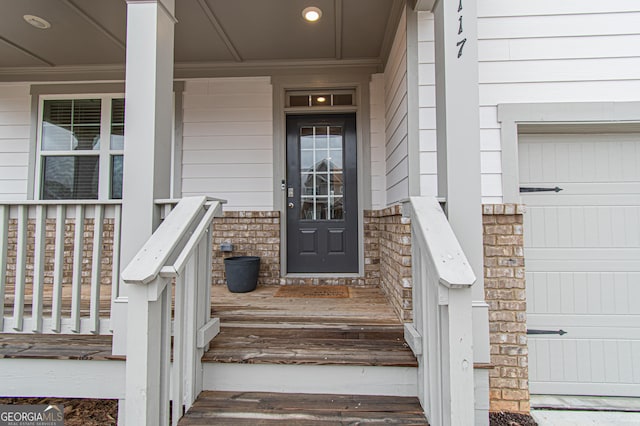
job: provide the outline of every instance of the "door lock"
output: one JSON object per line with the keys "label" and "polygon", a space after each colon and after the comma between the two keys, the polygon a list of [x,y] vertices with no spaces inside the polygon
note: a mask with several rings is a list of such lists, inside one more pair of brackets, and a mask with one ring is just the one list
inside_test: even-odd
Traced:
{"label": "door lock", "polygon": [[294,208],[294,204],[293,202],[289,202],[288,205],[288,206],[290,209]]}
{"label": "door lock", "polygon": [[289,187],[288,190],[288,198],[293,198],[294,196],[294,189],[293,187]]}

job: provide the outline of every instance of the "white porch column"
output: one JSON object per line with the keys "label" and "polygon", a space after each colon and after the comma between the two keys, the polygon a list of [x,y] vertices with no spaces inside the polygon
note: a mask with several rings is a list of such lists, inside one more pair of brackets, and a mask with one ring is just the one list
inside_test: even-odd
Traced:
{"label": "white porch column", "polygon": [[[433,10],[435,22],[436,113],[437,121],[438,182],[439,195],[446,198],[447,216],[478,280],[472,287],[473,311],[473,330],[474,364],[490,363],[489,349],[488,306],[484,300],[484,276],[480,154],[479,100],[477,38],[477,0],[447,0],[435,2]],[[488,424],[488,403],[487,370],[475,370],[475,394],[476,424]]]}
{"label": "white porch column", "polygon": [[[121,251],[121,266],[123,270],[157,227],[159,220],[154,204],[154,199],[170,197],[171,141],[173,106],[174,27],[176,20],[174,16],[175,0],[127,0],[127,31],[124,170],[123,175],[123,197]],[[112,311],[114,334],[113,350],[115,354],[124,354],[126,349],[127,286],[121,285],[120,293],[113,304]]]}

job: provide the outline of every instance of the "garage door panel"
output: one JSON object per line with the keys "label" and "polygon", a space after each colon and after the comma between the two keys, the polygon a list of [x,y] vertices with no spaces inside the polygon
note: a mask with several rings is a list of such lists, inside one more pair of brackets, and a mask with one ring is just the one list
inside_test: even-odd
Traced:
{"label": "garage door panel", "polygon": [[578,271],[595,272],[611,270],[615,270],[623,272],[633,272],[637,271],[637,265],[633,265],[629,261],[623,260],[602,260],[598,261],[590,257],[585,257],[584,259],[578,260],[548,259],[550,260],[526,260],[526,267],[530,269],[541,270],[549,272]]}
{"label": "garage door panel", "polygon": [[[604,206],[600,207],[586,206],[579,208],[567,206],[557,206],[555,207],[528,207],[525,216],[525,239],[526,249],[533,247],[638,247],[640,243],[640,207],[630,206]],[[637,202],[640,204],[640,195]]]}
{"label": "garage door panel", "polygon": [[527,261],[543,261],[556,259],[560,257],[569,261],[576,260],[581,260],[598,261],[596,260],[611,261],[616,260],[624,262],[630,262],[634,266],[636,271],[640,271],[640,262],[637,261],[640,259],[640,248],[632,247],[632,241],[626,244],[631,248],[621,248],[620,246],[608,248],[606,247],[602,248],[586,247],[586,243],[583,247],[570,248],[562,247],[552,247],[548,248],[540,247],[527,247],[526,250]]}
{"label": "garage door panel", "polygon": [[[577,315],[564,315],[560,318],[556,315],[536,314],[528,316],[528,328],[531,330],[544,330],[553,331],[562,330],[567,333],[562,338],[573,339],[628,339],[640,341],[640,316],[636,315],[622,316],[596,315],[590,315],[589,317]],[[531,334],[528,339],[536,340],[545,335],[541,335]],[[633,321],[637,321],[635,327],[630,323]]]}
{"label": "garage door panel", "polygon": [[529,330],[566,331],[565,335],[529,334],[530,388],[532,393],[627,396],[640,396],[640,134],[539,134],[519,136],[520,186],[539,189],[561,187],[561,192],[522,192],[522,201],[528,207],[524,219],[524,232],[527,297],[527,326]]}
{"label": "garage door panel", "polygon": [[533,360],[529,366],[531,393],[563,393],[567,390],[572,390],[567,394],[585,394],[598,395],[605,394],[623,396],[640,396],[640,389],[636,372],[640,369],[640,341],[632,342],[625,339],[592,339],[536,338],[529,341],[530,358]]}
{"label": "garage door panel", "polygon": [[[640,273],[627,274],[618,272],[613,273],[591,272],[529,272],[526,274],[528,313],[528,322],[531,326],[532,317],[542,314],[606,314],[617,315],[640,314]],[[640,326],[640,319],[636,325]]]}
{"label": "garage door panel", "polygon": [[634,134],[625,135],[621,134],[599,134],[589,135],[585,134],[545,135],[521,135],[519,149],[520,182],[581,182],[640,181],[640,135]]}
{"label": "garage door panel", "polygon": [[611,195],[630,194],[638,194],[640,191],[640,185],[635,182],[631,182],[617,183],[613,182],[591,183],[571,183],[559,181],[545,182],[520,182],[521,188],[537,189],[535,188],[554,189],[556,186],[562,190],[556,193],[555,191],[525,192],[522,195],[527,197],[531,205],[554,205],[554,201],[567,196],[586,196],[592,198],[606,197]]}

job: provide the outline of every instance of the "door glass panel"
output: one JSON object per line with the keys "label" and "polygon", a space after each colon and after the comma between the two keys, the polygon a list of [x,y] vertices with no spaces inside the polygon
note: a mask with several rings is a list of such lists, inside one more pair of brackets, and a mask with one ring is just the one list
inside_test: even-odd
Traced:
{"label": "door glass panel", "polygon": [[334,173],[331,175],[330,188],[330,194],[334,196],[339,195],[343,195],[343,186],[342,173]]}
{"label": "door glass panel", "polygon": [[330,197],[331,206],[331,210],[330,213],[332,218],[335,219],[343,219],[343,198],[341,197]]}
{"label": "door glass panel", "polygon": [[331,126],[310,126],[301,128],[299,141],[300,145],[301,167],[301,200],[300,219],[307,220],[341,220],[345,217],[342,205],[343,187],[343,140],[342,127]]}
{"label": "door glass panel", "polygon": [[315,162],[314,157],[314,151],[312,150],[304,150],[302,151],[301,152],[301,170],[304,172],[313,172],[315,168],[314,167]]}

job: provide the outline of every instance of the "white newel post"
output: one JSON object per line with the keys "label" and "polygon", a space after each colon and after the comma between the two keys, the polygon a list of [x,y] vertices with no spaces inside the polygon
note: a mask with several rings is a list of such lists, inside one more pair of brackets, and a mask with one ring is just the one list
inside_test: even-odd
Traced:
{"label": "white newel post", "polygon": [[[478,65],[477,40],[477,0],[448,0],[435,2],[433,10],[435,27],[436,109],[439,195],[445,198],[448,219],[474,272],[477,279],[467,295],[473,306],[472,321],[466,324],[457,324],[458,332],[466,334],[465,327],[472,327],[474,364],[490,363],[489,350],[488,305],[484,302],[482,212],[480,154]],[[476,413],[475,424],[488,424],[488,387],[487,370],[475,370],[475,407]],[[460,400],[474,397],[474,387],[465,390],[465,395],[455,395]]]}
{"label": "white newel post", "polygon": [[[127,0],[127,32],[125,114],[125,135],[121,245],[121,268],[125,268],[158,226],[159,218],[153,200],[169,197],[171,144],[174,34],[175,16],[175,0]],[[157,425],[158,407],[152,407],[158,399],[158,379],[160,375],[160,320],[163,302],[148,303],[147,286],[122,285],[112,307],[112,323],[114,330],[113,353],[127,355],[126,407],[122,404],[128,424],[145,425]]]}

